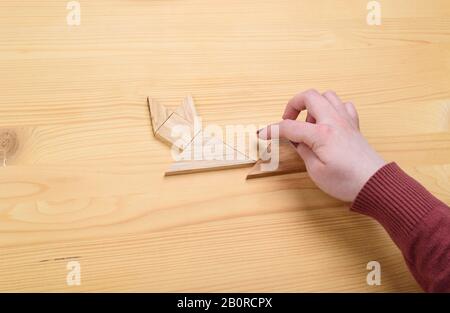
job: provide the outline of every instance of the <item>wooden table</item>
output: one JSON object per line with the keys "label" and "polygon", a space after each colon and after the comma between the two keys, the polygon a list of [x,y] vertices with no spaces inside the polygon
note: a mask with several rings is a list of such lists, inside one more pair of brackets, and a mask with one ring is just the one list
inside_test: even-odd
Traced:
{"label": "wooden table", "polygon": [[[67,26],[67,1],[58,0],[24,1],[3,0],[0,4],[0,130],[16,132],[18,147],[0,168],[0,291],[420,291],[396,247],[377,222],[349,211],[347,205],[329,197],[315,187],[305,173],[245,181],[248,168],[164,178],[163,173],[172,161],[169,148],[152,137],[146,99],[149,94],[174,109],[189,92],[194,95],[203,122],[220,124],[265,124],[279,119],[286,101],[295,93],[311,87],[336,90],[345,100],[353,100],[359,112],[363,131],[372,145],[388,160],[394,160],[442,200],[450,204],[450,2],[446,0],[406,0],[382,1],[382,26],[369,26],[366,22],[366,0],[310,0],[217,0],[163,1],[113,0],[81,1],[81,26]],[[367,262],[374,260],[381,264],[382,286],[367,286]],[[81,286],[67,286],[68,261],[77,261],[81,267]]]}

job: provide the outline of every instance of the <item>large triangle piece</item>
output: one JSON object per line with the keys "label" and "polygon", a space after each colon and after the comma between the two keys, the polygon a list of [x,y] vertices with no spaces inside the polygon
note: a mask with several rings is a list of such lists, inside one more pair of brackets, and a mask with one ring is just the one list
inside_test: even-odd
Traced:
{"label": "large triangle piece", "polygon": [[187,148],[179,155],[182,159],[173,163],[165,173],[165,176],[170,176],[219,170],[236,168],[254,165],[256,161],[223,142],[222,140],[205,136],[200,132]]}

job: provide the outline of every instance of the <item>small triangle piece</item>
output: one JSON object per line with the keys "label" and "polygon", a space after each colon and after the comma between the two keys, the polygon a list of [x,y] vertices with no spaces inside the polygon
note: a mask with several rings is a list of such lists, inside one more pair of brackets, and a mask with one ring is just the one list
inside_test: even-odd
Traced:
{"label": "small triangle piece", "polygon": [[149,108],[152,127],[153,133],[156,134],[158,130],[166,121],[169,117],[170,117],[171,113],[167,108],[154,99],[153,99],[149,97],[147,99],[148,108]]}

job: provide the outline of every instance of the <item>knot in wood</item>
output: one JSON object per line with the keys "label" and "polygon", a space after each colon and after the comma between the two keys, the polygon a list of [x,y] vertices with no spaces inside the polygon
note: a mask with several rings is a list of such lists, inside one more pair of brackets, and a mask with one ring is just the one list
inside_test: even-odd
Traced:
{"label": "knot in wood", "polygon": [[0,129],[0,153],[4,155],[5,156],[9,156],[13,155],[16,151],[18,147],[18,138],[16,132],[10,129]]}

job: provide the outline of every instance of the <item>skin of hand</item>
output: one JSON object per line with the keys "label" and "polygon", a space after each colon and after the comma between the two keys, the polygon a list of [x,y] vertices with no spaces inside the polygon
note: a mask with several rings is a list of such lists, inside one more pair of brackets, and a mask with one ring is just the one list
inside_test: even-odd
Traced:
{"label": "skin of hand", "polygon": [[[279,137],[291,141],[299,154],[305,162],[308,173],[317,186],[328,194],[343,201],[353,202],[361,189],[373,174],[383,167],[386,163],[368,143],[361,133],[359,127],[359,117],[353,104],[349,102],[342,102],[335,92],[329,91],[322,94],[315,90],[308,90],[293,97],[286,106],[282,121],[276,124],[279,128]],[[271,140],[271,125],[258,131],[259,139]],[[296,120],[298,116],[303,110],[307,110],[307,116],[305,121]]]}

